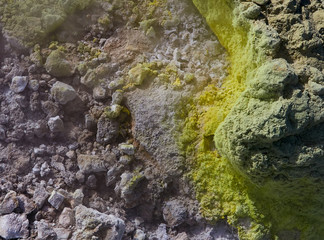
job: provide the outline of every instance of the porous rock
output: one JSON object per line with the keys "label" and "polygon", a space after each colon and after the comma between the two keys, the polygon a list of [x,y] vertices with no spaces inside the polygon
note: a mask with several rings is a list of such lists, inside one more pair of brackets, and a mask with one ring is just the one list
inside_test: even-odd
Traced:
{"label": "porous rock", "polygon": [[50,53],[50,54],[46,60],[45,67],[47,72],[52,75],[56,77],[69,77],[73,75],[74,71],[73,65],[67,60],[64,53],[60,50],[55,50]]}
{"label": "porous rock", "polygon": [[121,240],[125,230],[125,225],[124,221],[118,218],[113,215],[108,215],[100,212],[91,208],[87,208],[82,205],[78,205],[75,209],[76,228],[77,230],[73,235],[72,239],[85,240],[95,236],[99,237],[99,236],[105,239],[117,240]]}
{"label": "porous rock", "polygon": [[51,89],[51,93],[54,99],[59,103],[64,105],[73,100],[77,97],[77,94],[74,88],[71,86],[62,82],[58,81],[53,85],[53,86]]}
{"label": "porous rock", "polygon": [[26,215],[25,214],[19,215],[21,214],[12,213],[11,214],[5,215],[0,217],[0,236],[4,238],[5,239],[10,239],[27,238],[29,234],[28,225],[29,227],[29,220],[28,220]]}
{"label": "porous rock", "polygon": [[14,93],[19,93],[24,91],[28,83],[28,78],[25,76],[15,76],[14,78],[13,76],[12,82],[10,87],[12,91],[16,92]]}

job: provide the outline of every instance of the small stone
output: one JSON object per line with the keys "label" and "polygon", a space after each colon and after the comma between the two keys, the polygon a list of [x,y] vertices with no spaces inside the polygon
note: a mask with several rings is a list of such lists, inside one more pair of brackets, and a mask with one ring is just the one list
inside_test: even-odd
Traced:
{"label": "small stone", "polygon": [[101,86],[96,86],[93,90],[93,98],[96,100],[102,100],[106,99],[107,95],[107,93],[106,89]]}
{"label": "small stone", "polygon": [[120,163],[123,165],[127,165],[131,163],[132,159],[132,157],[128,155],[124,155],[120,157],[119,162]]}
{"label": "small stone", "polygon": [[184,232],[180,233],[175,237],[175,240],[189,240],[188,235]]}
{"label": "small stone", "polygon": [[182,201],[180,200],[174,199],[176,200],[172,200],[165,203],[165,205],[163,209],[163,217],[169,226],[173,226],[174,227],[179,225],[185,222],[186,219],[188,214],[187,209],[184,205]]}
{"label": "small stone", "polygon": [[45,220],[41,220],[41,221],[36,222],[37,232],[37,239],[45,239],[52,240],[57,239],[57,236],[55,232],[51,226]]}
{"label": "small stone", "polygon": [[59,218],[59,223],[62,227],[67,228],[72,225],[73,225],[74,221],[74,214],[72,209],[67,207],[65,208],[64,208]]}
{"label": "small stone", "polygon": [[55,100],[56,101],[61,104],[63,105],[73,100],[77,97],[77,94],[74,88],[71,86],[62,82],[58,81],[52,86],[51,90],[51,94]]}
{"label": "small stone", "polygon": [[34,80],[30,80],[28,85],[29,89],[31,89],[33,91],[38,91],[39,87],[39,83],[38,80],[32,79]]}
{"label": "small stone", "polygon": [[122,168],[117,166],[113,166],[107,173],[106,178],[106,186],[108,187],[114,184],[115,183],[118,176],[121,173],[122,169]]}
{"label": "small stone", "polygon": [[60,109],[57,103],[55,103],[52,101],[44,101],[42,102],[41,103],[41,107],[44,113],[46,113],[48,117],[53,117],[57,115],[58,115],[58,114],[60,110]]}
{"label": "small stone", "polygon": [[19,215],[21,214],[11,213],[12,214],[5,215],[0,217],[0,236],[5,239],[26,239],[29,235],[29,228],[28,230],[29,224],[29,220],[28,220],[26,215],[25,214]]}
{"label": "small stone", "polygon": [[65,55],[62,51],[58,50],[55,50],[51,52],[46,61],[45,66],[47,72],[52,75],[56,77],[69,77],[73,75],[74,73],[74,69],[72,65],[68,60],[67,62]]}
{"label": "small stone", "polygon": [[119,149],[125,154],[130,155],[134,155],[135,153],[135,149],[133,145],[131,144],[127,144],[121,143],[123,144],[119,144]]}
{"label": "small stone", "polygon": [[49,166],[47,162],[45,162],[41,165],[40,172],[40,176],[43,177],[48,175],[51,171]]}
{"label": "small stone", "polygon": [[73,194],[73,207],[75,207],[79,205],[82,205],[83,203],[84,195],[82,189],[77,189]]}
{"label": "small stone", "polygon": [[100,156],[96,155],[91,155],[79,154],[77,158],[78,165],[80,170],[87,174],[88,173],[96,173],[103,172],[107,171],[106,161],[103,160]]}
{"label": "small stone", "polygon": [[69,159],[75,159],[76,158],[76,154],[75,151],[71,150],[67,152],[66,155]]}
{"label": "small stone", "polygon": [[11,86],[10,87],[13,92],[18,93],[23,92],[25,89],[28,83],[28,78],[25,76],[15,76],[12,80]]}
{"label": "small stone", "polygon": [[64,124],[62,120],[61,120],[59,116],[55,116],[57,117],[51,117],[48,122],[48,126],[51,132],[56,133],[64,131]]}
{"label": "small stone", "polygon": [[33,196],[33,200],[35,203],[38,209],[41,209],[47,199],[49,195],[49,194],[43,186],[39,186],[41,187],[36,188]]}
{"label": "small stone", "polygon": [[75,208],[76,227],[77,231],[73,235],[72,239],[76,240],[79,239],[102,239],[121,240],[125,231],[125,225],[124,221],[120,219],[113,215],[108,215],[100,212],[91,208],[87,208],[82,205],[80,205]]}
{"label": "small stone", "polygon": [[6,131],[4,126],[0,125],[0,140],[5,140],[6,138]]}
{"label": "small stone", "polygon": [[311,91],[312,92],[316,95],[322,96],[323,94],[324,96],[324,86],[315,82],[309,82],[309,86]]}
{"label": "small stone", "polygon": [[167,233],[166,225],[164,224],[160,224],[158,228],[155,233],[157,238],[157,239],[162,240],[168,240],[170,239]]}
{"label": "small stone", "polygon": [[146,234],[141,229],[137,229],[134,236],[133,240],[145,240],[146,236]]}
{"label": "small stone", "polygon": [[63,195],[54,190],[48,200],[48,201],[54,208],[58,210],[62,204],[65,198]]}
{"label": "small stone", "polygon": [[90,114],[86,114],[85,117],[85,127],[90,130],[95,128],[97,123],[96,122],[95,118],[91,115]]}
{"label": "small stone", "polygon": [[101,144],[105,144],[112,143],[118,137],[119,133],[119,122],[109,118],[104,115],[106,114],[102,114],[97,124],[97,130],[96,141]]}
{"label": "small stone", "polygon": [[115,90],[120,88],[124,85],[124,81],[121,77],[120,79],[112,81],[108,84],[108,88],[111,90]]}
{"label": "small stone", "polygon": [[243,16],[249,19],[254,19],[258,17],[260,15],[261,11],[261,7],[254,3],[250,2],[243,2],[245,3],[241,3],[241,5],[243,9]]}
{"label": "small stone", "polygon": [[79,183],[84,183],[85,179],[85,173],[84,172],[80,170],[80,172],[79,170],[76,174],[76,178]]}
{"label": "small stone", "polygon": [[122,109],[122,106],[121,106],[117,104],[113,104],[113,105],[106,107],[104,114],[107,118],[113,119],[118,117],[119,116]]}
{"label": "small stone", "polygon": [[63,228],[53,228],[54,232],[56,233],[57,237],[58,240],[65,240],[69,239],[69,238],[71,235],[71,230],[70,230]]}
{"label": "small stone", "polygon": [[96,175],[90,175],[87,180],[86,183],[86,184],[88,187],[93,189],[96,188],[97,184],[97,180],[95,176]]}
{"label": "small stone", "polygon": [[120,90],[118,90],[114,92],[112,96],[112,105],[116,104],[119,105],[120,105],[122,101],[124,96],[123,97],[123,92]]}
{"label": "small stone", "polygon": [[0,207],[0,215],[12,213],[14,210],[14,209],[18,207],[19,203],[16,192],[12,191],[11,191],[7,193],[3,201],[1,202]]}
{"label": "small stone", "polygon": [[36,205],[33,200],[29,198],[24,195],[20,195],[18,196],[19,206],[18,205],[19,211],[20,211],[27,215],[34,211],[36,209]]}

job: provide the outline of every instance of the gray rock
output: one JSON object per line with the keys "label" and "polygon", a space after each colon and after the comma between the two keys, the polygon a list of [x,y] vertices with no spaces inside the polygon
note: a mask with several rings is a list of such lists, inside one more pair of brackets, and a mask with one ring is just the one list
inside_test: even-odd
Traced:
{"label": "gray rock", "polygon": [[41,138],[45,136],[48,132],[48,128],[47,123],[45,120],[40,120],[36,122],[34,126],[34,134],[39,138]]}
{"label": "gray rock", "polygon": [[166,225],[164,224],[160,224],[158,228],[155,233],[155,234],[157,238],[157,239],[162,240],[169,240],[170,238],[167,233]]}
{"label": "gray rock", "polygon": [[176,175],[180,173],[179,169],[182,159],[180,152],[174,137],[176,124],[175,121],[175,114],[176,110],[175,106],[179,105],[184,94],[161,86],[154,86],[153,88],[145,89],[135,89],[134,91],[125,93],[126,95],[127,104],[134,120],[134,136],[140,143],[157,161],[163,165],[163,170],[169,174]]}
{"label": "gray rock", "polygon": [[0,207],[0,215],[12,213],[14,210],[14,209],[18,207],[19,203],[16,192],[12,191],[11,191],[7,193],[3,201],[1,202]]}
{"label": "gray rock", "polygon": [[80,170],[80,172],[79,170],[76,174],[76,178],[79,183],[84,183],[85,179],[85,173],[84,172]]}
{"label": "gray rock", "polygon": [[106,172],[110,164],[112,164],[115,160],[116,162],[115,155],[113,154],[109,154],[104,156],[96,155],[91,155],[79,154],[77,158],[78,165],[80,170],[87,174],[91,173]]}
{"label": "gray rock", "polygon": [[72,209],[67,207],[65,208],[64,208],[60,216],[59,217],[59,223],[62,227],[67,228],[72,225],[74,224],[74,213]]}
{"label": "gray rock", "polygon": [[249,19],[254,19],[256,18],[260,15],[261,11],[261,7],[254,3],[248,2],[243,2],[242,4],[241,2],[242,9],[243,7],[243,13],[242,11],[243,16]]}
{"label": "gray rock", "polygon": [[95,176],[96,175],[91,174],[93,175],[90,175],[87,179],[86,184],[88,187],[93,189],[97,187],[97,180]]}
{"label": "gray rock", "polygon": [[319,95],[320,96],[324,95],[324,85],[316,83],[317,82],[311,82],[313,81],[309,82],[310,91],[314,93],[315,95]]}
{"label": "gray rock", "polygon": [[60,117],[58,116],[54,117],[51,117],[48,121],[48,126],[51,132],[56,133],[64,131],[64,124]]}
{"label": "gray rock", "polygon": [[163,217],[169,226],[174,227],[175,227],[185,222],[188,215],[187,209],[184,204],[183,201],[175,199],[176,200],[171,200],[165,203],[165,205],[163,209]]}
{"label": "gray rock", "polygon": [[73,194],[73,207],[75,207],[79,205],[82,205],[83,203],[84,195],[82,189],[77,189]]}
{"label": "gray rock", "polygon": [[41,209],[45,202],[49,196],[49,194],[43,186],[40,186],[36,188],[33,196],[33,200],[35,203],[38,209]]}
{"label": "gray rock", "polygon": [[21,214],[12,213],[11,214],[2,216],[0,218],[0,236],[5,239],[14,239],[27,238],[29,234],[29,230],[28,228],[29,224],[29,220],[28,220],[26,215],[25,214],[19,215]]}
{"label": "gray rock", "polygon": [[146,234],[141,229],[137,229],[134,236],[133,240],[145,240],[146,236]]}
{"label": "gray rock", "polygon": [[67,60],[66,59],[65,55],[62,51],[58,50],[53,50],[50,54],[46,60],[45,67],[47,72],[52,75],[56,77],[69,77],[73,75],[74,73],[74,68],[72,64]]}
{"label": "gray rock", "polygon": [[73,100],[77,97],[77,94],[74,88],[71,86],[62,82],[58,81],[52,86],[51,90],[51,94],[55,100],[56,101],[61,104],[63,105]]}
{"label": "gray rock", "polygon": [[97,124],[97,130],[96,141],[101,144],[105,144],[112,143],[118,137],[119,133],[119,122],[115,120],[109,118],[102,114]]}
{"label": "gray rock", "polygon": [[125,202],[127,207],[130,208],[135,207],[138,203],[137,201],[139,200],[140,196],[139,194],[136,194],[136,189],[138,185],[141,181],[145,179],[144,174],[139,172],[140,173],[132,173],[126,172],[121,175],[121,180],[119,188],[120,188],[120,192],[121,198],[123,198]]}
{"label": "gray rock", "polygon": [[63,195],[58,192],[54,190],[48,200],[48,201],[54,208],[58,210],[61,206],[65,198]]}
{"label": "gray rock", "polygon": [[40,240],[46,239],[47,240],[56,240],[57,238],[56,232],[53,229],[49,224],[49,223],[44,220],[43,220],[36,222],[37,232],[37,239]]}
{"label": "gray rock", "polygon": [[14,77],[13,77],[10,87],[12,91],[16,92],[14,93],[19,93],[24,91],[28,83],[28,78],[25,76],[16,76]]}
{"label": "gray rock", "polygon": [[120,157],[119,162],[120,163],[123,165],[127,165],[131,163],[132,159],[132,157],[128,155],[124,155]]}
{"label": "gray rock", "polygon": [[51,170],[47,162],[45,162],[41,165],[40,170],[40,176],[43,177],[48,175],[51,171]]}
{"label": "gray rock", "polygon": [[101,86],[96,86],[93,90],[93,98],[96,100],[103,100],[107,98],[107,93],[106,89]]}
{"label": "gray rock", "polygon": [[125,229],[125,225],[124,221],[118,218],[113,215],[108,215],[101,213],[96,210],[90,208],[86,208],[84,205],[80,205],[75,208],[76,229],[78,230],[73,234],[72,240],[87,240],[92,238],[90,237],[99,237],[103,239],[117,240],[121,240]]}
{"label": "gray rock", "polygon": [[24,195],[19,195],[18,197],[19,205],[18,207],[20,211],[27,215],[34,211],[36,208],[37,207],[33,200],[29,198]]}
{"label": "gray rock", "polygon": [[0,140],[5,140],[6,138],[6,130],[4,126],[0,125]]}
{"label": "gray rock", "polygon": [[60,110],[59,105],[51,101],[44,101],[42,102],[41,103],[41,107],[44,113],[46,113],[48,117],[52,117],[57,116]]}
{"label": "gray rock", "polygon": [[33,91],[38,91],[40,84],[39,86],[39,81],[34,79],[33,79],[31,80],[30,80],[28,85],[29,89],[31,89]]}
{"label": "gray rock", "polygon": [[313,16],[316,29],[320,34],[324,35],[324,9],[319,9],[313,13]]}
{"label": "gray rock", "polygon": [[122,102],[124,95],[123,97],[123,92],[120,90],[118,90],[114,92],[112,96],[112,103],[113,105],[116,104],[120,105]]}
{"label": "gray rock", "polygon": [[175,237],[175,240],[189,240],[189,239],[188,235],[184,232],[180,233]]}
{"label": "gray rock", "polygon": [[111,66],[108,64],[101,64],[95,69],[89,69],[85,75],[81,79],[81,83],[88,87],[89,88],[93,88],[98,85],[101,81],[108,76],[111,71]]}
{"label": "gray rock", "polygon": [[71,234],[71,230],[63,228],[53,228],[54,232],[56,233],[57,237],[58,240],[68,240],[70,238]]}
{"label": "gray rock", "polygon": [[95,128],[97,123],[95,118],[91,115],[90,114],[86,114],[85,117],[85,127],[90,130],[94,129]]}
{"label": "gray rock", "polygon": [[108,187],[114,184],[115,182],[116,184],[116,180],[119,175],[122,171],[122,167],[120,166],[113,166],[112,169],[111,167],[107,173],[106,178],[106,186]]}
{"label": "gray rock", "polygon": [[135,154],[135,149],[133,145],[131,144],[127,144],[121,143],[123,144],[119,144],[119,149],[125,154],[130,155],[130,156]]}

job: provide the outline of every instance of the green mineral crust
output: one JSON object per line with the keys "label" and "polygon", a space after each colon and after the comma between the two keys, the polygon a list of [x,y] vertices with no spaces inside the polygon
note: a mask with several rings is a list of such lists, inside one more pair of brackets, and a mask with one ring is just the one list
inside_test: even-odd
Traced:
{"label": "green mineral crust", "polygon": [[40,1],[34,0],[19,1],[13,0],[0,0],[0,20],[3,24],[3,28],[10,36],[15,37],[17,44],[26,47],[30,47],[37,43],[40,43],[43,39],[62,25],[68,16],[76,11],[84,9],[91,4],[91,0],[44,0]]}

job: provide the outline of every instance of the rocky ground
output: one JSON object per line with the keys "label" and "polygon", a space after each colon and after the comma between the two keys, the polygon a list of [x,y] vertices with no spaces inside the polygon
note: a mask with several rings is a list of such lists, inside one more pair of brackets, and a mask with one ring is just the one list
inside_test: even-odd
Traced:
{"label": "rocky ground", "polygon": [[[3,239],[74,239],[179,239],[237,239],[236,231],[223,221],[209,225],[200,214],[198,203],[195,199],[192,185],[185,174],[187,170],[176,140],[183,123],[187,101],[210,83],[220,86],[226,74],[226,53],[189,0],[183,0],[175,5],[170,1],[161,1],[158,5],[153,1],[98,1],[85,10],[70,15],[42,41],[28,48],[4,24],[0,38],[0,234]],[[144,9],[146,14],[138,12]]]}

